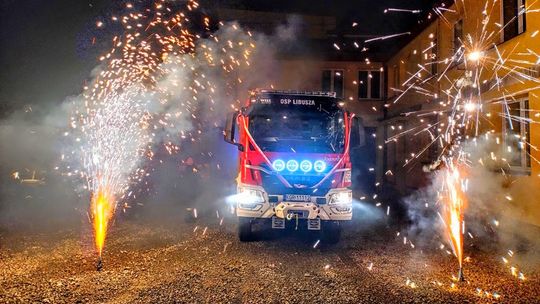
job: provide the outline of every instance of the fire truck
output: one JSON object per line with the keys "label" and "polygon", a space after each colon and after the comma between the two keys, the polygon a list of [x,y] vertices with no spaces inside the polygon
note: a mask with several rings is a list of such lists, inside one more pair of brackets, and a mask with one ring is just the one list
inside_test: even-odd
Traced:
{"label": "fire truck", "polygon": [[266,90],[257,89],[251,92],[246,104],[239,110],[228,115],[224,133],[225,141],[237,146],[239,153],[239,169],[237,181],[237,193],[234,197],[235,210],[239,221],[238,234],[240,241],[254,241],[253,224],[260,221],[266,221],[274,229],[284,229],[291,227],[320,231],[323,241],[329,243],[339,242],[343,222],[352,220],[351,162],[350,157],[350,150],[364,144],[364,131],[360,119],[342,108],[342,104],[334,92],[309,92]]}

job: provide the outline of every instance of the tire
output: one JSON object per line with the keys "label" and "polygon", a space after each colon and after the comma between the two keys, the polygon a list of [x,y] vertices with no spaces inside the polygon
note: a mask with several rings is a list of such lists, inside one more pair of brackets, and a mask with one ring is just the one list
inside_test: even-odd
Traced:
{"label": "tire", "polygon": [[322,241],[327,244],[336,244],[340,241],[341,233],[341,225],[336,221],[330,221],[332,222],[324,223],[322,233]]}
{"label": "tire", "polygon": [[252,221],[250,218],[240,217],[238,219],[238,236],[240,241],[243,242],[248,242],[253,241],[252,225]]}

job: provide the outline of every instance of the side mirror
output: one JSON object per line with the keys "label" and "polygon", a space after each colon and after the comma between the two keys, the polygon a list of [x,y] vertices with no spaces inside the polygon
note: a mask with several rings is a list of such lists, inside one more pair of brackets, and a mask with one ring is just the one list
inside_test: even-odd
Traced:
{"label": "side mirror", "polygon": [[365,132],[363,124],[361,118],[355,116],[353,119],[352,124],[351,131],[350,144],[350,148],[356,148],[363,147],[365,144]]}
{"label": "side mirror", "polygon": [[236,121],[237,115],[238,117],[238,112],[232,112],[227,115],[226,124],[225,123],[224,134],[224,139],[227,143],[234,144],[235,142]]}
{"label": "side mirror", "polygon": [[242,144],[237,143],[235,139],[236,135],[236,121],[239,113],[237,112],[232,112],[227,115],[226,124],[225,123],[224,134],[224,139],[226,142],[237,146],[240,151],[244,151],[244,148]]}

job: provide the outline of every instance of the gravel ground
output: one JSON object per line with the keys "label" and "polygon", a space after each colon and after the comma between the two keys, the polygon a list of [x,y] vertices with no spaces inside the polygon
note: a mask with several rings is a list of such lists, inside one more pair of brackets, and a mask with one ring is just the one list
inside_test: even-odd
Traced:
{"label": "gravel ground", "polygon": [[456,272],[456,260],[444,250],[413,248],[384,224],[366,226],[358,225],[347,232],[339,245],[329,247],[321,244],[313,248],[317,236],[299,232],[273,237],[261,242],[241,243],[236,238],[234,222],[230,218],[221,226],[218,220],[203,220],[193,223],[176,222],[156,224],[152,222],[132,219],[115,223],[107,240],[103,271],[95,270],[96,257],[93,253],[91,235],[87,229],[77,228],[43,232],[0,231],[0,303],[262,303],[492,303],[540,303],[540,269],[538,260],[521,265],[527,279],[521,280],[512,275],[509,266],[502,262],[500,253],[469,252],[470,260],[465,266],[466,283],[457,283],[451,279]]}

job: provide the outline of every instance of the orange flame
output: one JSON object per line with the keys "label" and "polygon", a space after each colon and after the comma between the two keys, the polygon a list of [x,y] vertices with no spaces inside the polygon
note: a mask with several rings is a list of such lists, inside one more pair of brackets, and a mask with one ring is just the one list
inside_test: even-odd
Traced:
{"label": "orange flame", "polygon": [[95,245],[98,252],[101,257],[102,253],[106,236],[109,221],[112,217],[114,213],[114,198],[108,189],[99,189],[92,197],[92,202],[91,209],[93,217],[94,227],[95,241]]}
{"label": "orange flame", "polygon": [[463,230],[464,226],[463,219],[463,214],[465,206],[465,195],[463,190],[461,173],[457,167],[450,163],[449,167],[444,174],[444,183],[446,187],[446,194],[443,200],[444,202],[444,217],[445,219],[447,232],[452,245],[453,250],[459,262],[460,267],[462,266],[463,258]]}

